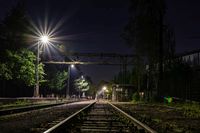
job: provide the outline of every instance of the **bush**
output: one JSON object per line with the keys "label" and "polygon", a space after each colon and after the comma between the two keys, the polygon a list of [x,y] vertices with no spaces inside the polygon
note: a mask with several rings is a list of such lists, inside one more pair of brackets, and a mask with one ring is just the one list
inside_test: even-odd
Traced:
{"label": "bush", "polygon": [[135,92],[132,96],[132,101],[134,101],[135,102],[140,100],[140,96],[138,92]]}

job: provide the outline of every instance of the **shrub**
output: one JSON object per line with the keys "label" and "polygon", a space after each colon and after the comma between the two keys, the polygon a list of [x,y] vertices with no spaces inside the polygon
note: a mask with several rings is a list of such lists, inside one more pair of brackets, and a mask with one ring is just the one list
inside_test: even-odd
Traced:
{"label": "shrub", "polygon": [[132,101],[134,101],[135,102],[140,100],[140,96],[138,92],[135,92],[132,96]]}

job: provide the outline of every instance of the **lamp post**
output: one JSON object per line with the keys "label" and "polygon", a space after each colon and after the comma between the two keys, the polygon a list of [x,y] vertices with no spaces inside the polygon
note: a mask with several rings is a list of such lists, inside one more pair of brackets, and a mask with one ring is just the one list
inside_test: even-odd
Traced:
{"label": "lamp post", "polygon": [[39,97],[40,96],[39,91],[39,68],[38,70],[39,66],[39,62],[40,48],[40,44],[48,44],[49,42],[49,37],[46,35],[42,35],[44,36],[41,36],[37,44],[37,51],[36,66],[35,72],[36,76],[36,83],[34,93],[34,97]]}
{"label": "lamp post", "polygon": [[[79,100],[81,98],[81,94],[80,89],[82,88],[79,88]],[[82,75],[81,74],[81,79],[84,80],[84,76]]]}
{"label": "lamp post", "polygon": [[66,92],[66,98],[69,99],[69,94],[70,82],[70,78],[71,68],[75,68],[74,67],[73,63],[72,65],[69,65],[68,68],[68,84]]}

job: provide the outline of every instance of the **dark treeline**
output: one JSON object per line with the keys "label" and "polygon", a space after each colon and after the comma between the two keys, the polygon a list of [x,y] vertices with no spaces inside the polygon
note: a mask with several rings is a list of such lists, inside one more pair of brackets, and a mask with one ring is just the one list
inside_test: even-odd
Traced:
{"label": "dark treeline", "polygon": [[[24,4],[20,2],[8,12],[4,19],[1,21],[0,26],[0,66],[1,70],[0,75],[1,87],[1,91],[0,95],[3,96],[13,97],[16,96],[22,96],[25,94],[24,93],[28,96],[32,95],[33,91],[31,88],[32,83],[28,84],[24,84],[24,78],[20,77],[22,73],[20,69],[20,63],[24,65],[28,63],[31,63],[35,61],[35,57],[32,52],[26,51],[26,54],[22,54],[25,52],[19,52],[22,48],[26,47],[26,41],[24,36],[28,31],[27,27],[25,26],[29,25],[29,23],[27,18],[26,11]],[[25,59],[26,57],[23,58],[23,56],[26,56],[29,55],[27,58],[30,62],[22,62],[19,60]],[[28,70],[34,69],[34,66],[32,66],[33,67]],[[21,56],[18,55],[21,53]],[[23,88],[27,88],[28,89],[23,89]]]}
{"label": "dark treeline", "polygon": [[[33,96],[33,94],[36,82],[35,74],[36,62],[36,49],[30,48],[32,44],[30,41],[30,35],[33,35],[32,30],[33,28],[31,24],[30,17],[27,12],[26,7],[25,1],[22,0],[17,3],[5,16],[0,23],[0,85],[1,83],[0,92],[0,97],[12,97],[29,96]],[[66,90],[67,70],[68,66],[64,65],[65,66],[47,65],[46,66],[40,62],[39,67],[40,96],[41,95],[45,96],[54,93],[61,95],[66,93],[63,92]],[[40,55],[40,61],[42,61],[45,56]],[[51,83],[58,83],[54,85]]]}
{"label": "dark treeline", "polygon": [[[121,37],[125,40],[126,44],[133,48],[133,53],[139,56],[134,60],[135,65],[132,72],[126,72],[126,83],[131,83],[137,86],[137,91],[139,92],[143,91],[145,95],[145,100],[161,99],[166,96],[177,97],[175,98],[197,100],[190,94],[193,85],[192,80],[194,81],[194,70],[185,62],[180,58],[175,58],[175,38],[174,33],[172,29],[167,22],[165,15],[166,13],[166,5],[164,0],[148,0],[150,1],[142,0],[130,0],[129,15],[129,22],[125,27],[123,31]],[[115,83],[123,83],[122,81],[123,73],[119,73],[115,78]]]}

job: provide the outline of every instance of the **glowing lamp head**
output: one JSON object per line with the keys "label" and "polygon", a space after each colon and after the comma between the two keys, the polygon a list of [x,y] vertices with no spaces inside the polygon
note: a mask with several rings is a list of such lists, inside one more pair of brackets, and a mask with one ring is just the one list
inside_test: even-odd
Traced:
{"label": "glowing lamp head", "polygon": [[72,63],[71,68],[74,68],[74,65]]}
{"label": "glowing lamp head", "polygon": [[49,37],[47,35],[43,35],[43,37],[42,35],[40,39],[41,41],[41,42],[45,44],[49,42]]}
{"label": "glowing lamp head", "polygon": [[103,89],[104,91],[108,89],[104,86]]}

